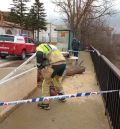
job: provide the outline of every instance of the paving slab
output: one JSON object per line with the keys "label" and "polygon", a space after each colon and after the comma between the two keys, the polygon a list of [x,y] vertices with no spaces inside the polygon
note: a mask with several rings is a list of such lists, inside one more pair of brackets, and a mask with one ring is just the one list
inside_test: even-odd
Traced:
{"label": "paving slab", "polygon": [[[28,104],[24,104],[22,105],[18,108],[8,117],[2,122],[0,124],[0,129],[109,129],[109,127],[107,119],[105,115],[105,111],[103,103],[102,98],[101,96],[94,95],[92,96],[86,97],[74,98],[68,99],[66,103],[62,103],[58,101],[51,102],[51,110],[47,111],[40,109],[37,107],[37,103]],[[94,91],[98,91],[99,89],[97,85],[95,72],[94,69],[92,61],[89,53],[85,52],[81,52],[79,56],[79,61],[83,60],[83,64],[86,68],[86,71],[82,74],[78,74],[70,77],[66,77],[63,82],[63,84],[64,90],[66,94],[70,94],[78,92]],[[40,96],[41,94],[41,90],[39,87],[30,98],[35,98]]]}

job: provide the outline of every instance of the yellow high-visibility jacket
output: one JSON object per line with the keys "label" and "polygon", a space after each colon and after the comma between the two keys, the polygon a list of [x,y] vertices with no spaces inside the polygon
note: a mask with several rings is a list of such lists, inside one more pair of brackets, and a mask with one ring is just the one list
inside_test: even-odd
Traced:
{"label": "yellow high-visibility jacket", "polygon": [[54,64],[60,62],[65,62],[65,58],[62,53],[58,50],[56,46],[49,44],[51,45],[47,44],[41,44],[36,48],[36,52],[42,52],[45,57],[46,58],[47,58],[50,64]]}

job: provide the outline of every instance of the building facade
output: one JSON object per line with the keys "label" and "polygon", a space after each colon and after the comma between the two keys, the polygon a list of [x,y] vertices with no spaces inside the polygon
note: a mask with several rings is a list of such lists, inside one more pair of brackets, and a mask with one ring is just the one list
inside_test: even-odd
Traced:
{"label": "building facade", "polygon": [[[55,25],[51,23],[48,23],[47,26],[47,31],[42,30],[42,31],[39,32],[39,41],[42,42],[50,42],[55,45],[61,50],[66,50],[70,49],[71,45],[72,37],[73,36],[71,31],[66,27],[68,26],[62,25]],[[35,31],[35,37],[37,40],[37,34]]]}
{"label": "building facade", "polygon": [[[11,34],[12,35],[21,34],[21,29],[19,25],[20,24],[17,24],[10,22],[4,20],[3,15],[4,15],[3,12],[0,11],[0,34]],[[29,35],[31,37],[33,37],[33,35],[31,31],[29,30],[23,30],[23,33]]]}
{"label": "building facade", "polygon": [[[50,23],[47,24],[47,29],[46,31],[42,30],[39,33],[39,41],[42,42],[50,42],[56,45],[57,45],[58,48],[62,50],[66,50],[70,48],[71,44],[72,37],[70,32],[65,25],[57,25]],[[21,34],[21,28],[19,24],[12,23],[12,22],[5,21],[3,17],[3,12],[0,12],[0,34],[8,34],[12,35]],[[27,34],[29,36],[33,38],[33,32],[29,30],[23,30],[23,34]],[[38,37],[37,39],[37,31],[35,31],[34,34],[34,38],[37,42]]]}
{"label": "building facade", "polygon": [[[39,41],[42,42],[48,42],[57,43],[57,32],[55,30],[57,26],[51,23],[48,23],[46,27],[47,27],[47,30],[46,31],[42,30],[39,32]],[[37,38],[37,34],[36,30],[34,34],[35,38],[36,40]]]}

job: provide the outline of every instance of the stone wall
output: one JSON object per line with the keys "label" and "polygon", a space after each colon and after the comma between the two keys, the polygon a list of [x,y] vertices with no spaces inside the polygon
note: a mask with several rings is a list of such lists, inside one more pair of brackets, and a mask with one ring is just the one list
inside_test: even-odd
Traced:
{"label": "stone wall", "polygon": [[[34,71],[31,71],[10,81],[9,81],[6,83],[0,85],[0,101],[11,101],[23,99],[27,98],[30,94],[30,93],[36,89],[37,85],[37,70],[32,70]],[[12,110],[16,108],[16,106],[1,106],[0,109],[0,120],[4,119],[5,117],[9,115]]]}

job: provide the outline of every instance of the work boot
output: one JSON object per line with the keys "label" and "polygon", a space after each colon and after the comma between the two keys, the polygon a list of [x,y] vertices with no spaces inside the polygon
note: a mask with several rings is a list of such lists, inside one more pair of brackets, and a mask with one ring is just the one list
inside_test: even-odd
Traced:
{"label": "work boot", "polygon": [[[62,98],[58,100],[62,101],[60,102],[66,102],[66,98]],[[58,95],[64,95],[64,93],[60,92],[59,91]]]}
{"label": "work boot", "polygon": [[38,105],[36,105],[42,109],[46,110],[50,110],[50,108],[49,104],[42,103],[38,103]]}

